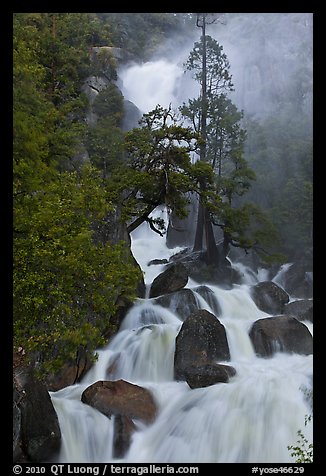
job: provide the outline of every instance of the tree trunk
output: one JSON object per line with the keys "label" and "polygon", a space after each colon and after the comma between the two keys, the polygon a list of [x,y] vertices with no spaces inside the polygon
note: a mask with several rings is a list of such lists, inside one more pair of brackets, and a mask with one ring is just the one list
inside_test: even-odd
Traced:
{"label": "tree trunk", "polygon": [[201,203],[200,202],[198,206],[196,232],[194,244],[193,251],[201,251],[203,248],[203,241],[204,221],[204,209]]}
{"label": "tree trunk", "polygon": [[206,256],[206,264],[213,264],[218,266],[220,262],[220,254],[216,244],[212,223],[210,219],[209,213],[205,208],[205,213],[204,217],[205,217],[204,223],[206,242],[206,249],[207,247]]}
{"label": "tree trunk", "polygon": [[[203,13],[203,23],[201,27],[202,28],[203,46],[202,71],[202,101],[201,128],[200,133],[202,138],[204,142],[200,145],[200,160],[205,162],[206,154],[206,138],[207,116],[207,87],[206,82],[207,82],[206,59],[206,44],[205,21],[205,16]],[[203,238],[205,223],[205,217],[206,211],[201,203],[199,203],[195,239],[193,251],[199,251],[203,249]],[[198,25],[198,18],[197,20],[197,27]],[[207,236],[206,241],[207,243]]]}
{"label": "tree trunk", "polygon": [[231,239],[230,235],[228,233],[224,232],[222,248],[222,252],[223,254],[222,259],[226,259],[226,258],[228,254],[230,249]]}

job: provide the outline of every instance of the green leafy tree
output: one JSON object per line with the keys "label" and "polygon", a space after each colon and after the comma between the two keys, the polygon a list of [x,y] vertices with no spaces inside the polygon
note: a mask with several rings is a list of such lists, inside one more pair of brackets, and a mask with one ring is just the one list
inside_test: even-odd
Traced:
{"label": "green leafy tree", "polygon": [[98,171],[90,166],[84,166],[80,172],[67,172],[59,174],[56,179],[33,194],[29,194],[15,204],[14,239],[14,328],[15,348],[21,347],[38,361],[46,371],[57,369],[64,361],[75,358],[77,347],[82,346],[92,355],[96,347],[103,343],[102,336],[110,327],[110,320],[117,310],[117,302],[120,297],[134,298],[139,273],[136,269],[128,248],[125,242],[115,245],[109,242],[102,243],[94,239],[92,224],[103,222],[112,208]]}
{"label": "green leafy tree", "polygon": [[[115,213],[115,206],[111,203],[100,172],[88,164],[72,172],[70,165],[84,132],[84,115],[79,113],[84,102],[80,89],[84,74],[88,73],[86,25],[89,14],[33,14],[14,14],[13,55],[14,59],[13,80],[13,196],[14,218],[13,226],[14,266],[13,282],[14,334],[14,350],[23,349],[28,362],[38,363],[40,370],[51,372],[60,367],[62,363],[75,357],[81,345],[91,355],[102,342],[103,333],[114,326],[110,323],[117,308],[117,301],[122,298],[133,299],[141,275],[131,255],[128,243],[112,243],[98,238],[96,229],[111,226],[107,221],[109,216]],[[65,62],[75,56],[70,66]]]}
{"label": "green leafy tree", "polygon": [[[200,135],[204,143],[200,150],[200,160],[210,163],[215,173],[216,179],[216,192],[222,201],[216,211],[206,210],[199,206],[196,232],[194,246],[194,250],[201,250],[203,246],[203,236],[206,236],[206,259],[208,263],[214,263],[218,265],[224,262],[229,250],[230,245],[246,249],[254,248],[261,253],[266,253],[265,246],[272,243],[268,236],[277,239],[276,229],[256,206],[245,204],[240,204],[238,198],[243,196],[251,188],[251,183],[255,178],[255,174],[244,157],[244,148],[246,137],[246,132],[241,126],[243,115],[227,96],[226,92],[233,90],[232,78],[229,72],[230,66],[222,46],[205,33],[206,18],[204,13],[199,15],[199,24],[202,28],[203,32],[200,42],[196,43],[186,64],[187,69],[194,71],[194,76],[201,86],[201,94],[199,98],[191,100],[180,108],[184,117],[188,118],[194,128]],[[216,244],[212,224],[216,225],[222,229],[223,235],[223,243],[219,250]],[[280,254],[269,255],[268,260],[272,258],[281,259]]]}
{"label": "green leafy tree", "polygon": [[[154,110],[144,115],[140,122],[140,127],[126,133],[124,145],[126,154],[126,162],[118,166],[112,173],[108,181],[108,185],[112,194],[112,200],[122,204],[122,217],[128,224],[128,231],[131,232],[146,220],[152,229],[161,234],[164,230],[162,221],[151,218],[151,214],[157,206],[164,204],[179,217],[186,217],[186,206],[188,202],[188,192],[200,193],[204,199],[213,203],[213,199],[211,195],[213,183],[213,173],[211,167],[207,164],[191,164],[190,153],[197,149],[197,134],[190,129],[179,124],[179,119],[170,107],[165,109],[158,105]],[[207,183],[205,193],[201,189],[201,183]]]}

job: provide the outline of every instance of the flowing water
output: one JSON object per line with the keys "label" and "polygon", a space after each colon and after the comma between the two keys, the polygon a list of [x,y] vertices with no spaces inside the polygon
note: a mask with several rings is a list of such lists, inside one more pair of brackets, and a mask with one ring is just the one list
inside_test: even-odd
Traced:
{"label": "flowing water", "polygon": [[[132,233],[132,251],[143,271],[147,292],[146,298],[137,300],[124,319],[118,332],[105,348],[99,350],[97,362],[80,383],[50,394],[59,418],[62,435],[62,444],[58,462],[83,463],[119,462],[134,463],[289,463],[295,461],[287,447],[297,443],[299,428],[312,443],[312,422],[305,426],[305,417],[312,413],[308,395],[311,388],[313,365],[313,356],[279,353],[270,358],[260,358],[255,355],[248,333],[254,321],[268,316],[257,308],[250,296],[250,286],[267,278],[266,270],[262,269],[255,273],[239,263],[232,263],[243,275],[243,282],[227,290],[217,286],[209,285],[221,310],[218,318],[225,328],[232,359],[227,363],[235,368],[237,374],[227,383],[220,383],[205,388],[191,389],[186,382],[175,382],[173,369],[175,340],[183,322],[172,302],[169,309],[162,307],[148,297],[149,288],[154,278],[164,269],[164,265],[147,265],[151,259],[168,259],[181,248],[168,249],[164,240],[144,225]],[[156,401],[159,411],[155,420],[150,426],[135,420],[137,430],[133,435],[129,451],[119,460],[113,458],[114,416],[110,419],[88,405],[81,402],[81,394],[90,385],[99,380],[115,380],[122,379],[149,389]],[[170,102],[180,104],[180,91],[187,95],[185,88],[180,86],[182,71],[180,67],[166,60],[149,62],[141,67],[136,65],[120,73],[124,84],[123,94],[145,112],[159,104],[167,108]],[[185,288],[192,290],[199,308],[214,312],[216,301],[206,301],[195,291],[199,284],[190,279]],[[275,279],[281,286],[283,267]],[[304,322],[312,333],[313,323]]]}
{"label": "flowing water", "polygon": [[[301,428],[308,440],[312,442],[312,422],[305,426],[305,416],[312,413],[307,393],[310,389],[313,366],[312,356],[278,353],[271,358],[259,358],[255,354],[247,333],[254,320],[268,316],[256,307],[250,296],[249,287],[264,276],[264,269],[255,276],[252,271],[243,267],[244,276],[243,283],[227,290],[217,286],[209,285],[221,309],[220,321],[225,327],[232,360],[226,363],[236,368],[236,375],[227,383],[219,383],[206,388],[191,389],[186,382],[174,382],[173,371],[175,340],[182,324],[181,318],[174,312],[155,303],[155,299],[138,299],[125,317],[119,331],[105,348],[99,350],[98,362],[86,375],[81,383],[50,393],[58,415],[62,434],[62,448],[58,458],[59,462],[71,462],[182,463],[287,463],[294,461],[287,446],[295,444],[298,438],[297,431]],[[135,420],[137,430],[133,436],[129,452],[120,460],[113,458],[113,438],[114,416],[110,419],[91,407],[81,402],[81,395],[85,388],[99,380],[115,380],[122,379],[149,389],[157,403],[159,410],[156,420],[150,426]],[[179,249],[167,249],[164,240],[144,225],[132,235],[133,254],[142,267],[148,289],[152,281],[163,269],[163,265],[146,265],[153,258],[167,259]],[[186,287],[194,292],[198,307],[214,312],[212,308],[195,290],[199,284],[190,279]],[[312,333],[312,324],[305,322]]]}

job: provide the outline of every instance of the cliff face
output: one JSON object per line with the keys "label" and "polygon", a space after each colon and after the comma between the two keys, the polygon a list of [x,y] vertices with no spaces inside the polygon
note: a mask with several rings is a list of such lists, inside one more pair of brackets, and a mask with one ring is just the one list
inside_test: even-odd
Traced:
{"label": "cliff face", "polygon": [[311,13],[276,13],[236,14],[226,14],[225,24],[218,23],[211,28],[218,42],[223,45],[224,50],[229,59],[235,88],[234,101],[240,109],[244,110],[245,114],[255,114],[261,118],[271,112],[282,102],[283,106],[294,101],[300,101],[304,111],[312,114],[312,79],[313,59],[312,50],[313,18]]}
{"label": "cliff face", "polygon": [[[89,109],[86,116],[86,121],[89,126],[95,126],[99,116],[94,110],[94,101],[101,92],[106,90],[112,83],[116,87],[122,96],[121,89],[123,86],[119,73],[120,68],[133,60],[133,55],[121,48],[105,46],[93,47],[90,53],[91,59],[94,65],[95,74],[87,78],[83,87],[83,91],[89,101]],[[124,117],[122,121],[122,130],[126,131],[136,126],[141,114],[138,108],[130,101],[123,99],[124,107]]]}

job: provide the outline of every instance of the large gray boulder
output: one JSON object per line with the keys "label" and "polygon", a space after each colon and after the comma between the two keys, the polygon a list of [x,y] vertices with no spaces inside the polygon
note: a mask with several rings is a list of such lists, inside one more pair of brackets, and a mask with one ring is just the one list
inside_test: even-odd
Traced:
{"label": "large gray boulder", "polygon": [[284,314],[291,315],[301,321],[307,320],[308,321],[313,322],[313,299],[298,299],[300,300],[293,301],[285,305],[284,310]]}
{"label": "large gray boulder", "polygon": [[151,286],[149,298],[157,297],[161,295],[178,291],[183,288],[187,283],[189,278],[187,270],[183,264],[179,263],[171,265],[155,278]]}
{"label": "large gray boulder", "polygon": [[308,260],[304,260],[301,262],[297,262],[292,264],[283,275],[282,280],[282,285],[287,292],[294,298],[301,299],[307,299],[313,297],[313,271],[312,264]]}
{"label": "large gray boulder", "polygon": [[282,314],[284,310],[284,306],[289,302],[289,295],[278,285],[271,281],[263,281],[251,287],[250,292],[252,298],[258,308],[263,311],[269,314]]}
{"label": "large gray boulder", "polygon": [[220,322],[213,314],[205,310],[198,310],[190,315],[183,323],[176,339],[174,362],[174,374],[176,380],[187,380],[186,372],[194,366],[198,366],[215,363],[219,361],[226,361],[230,360],[230,355],[228,343],[224,326]]}
{"label": "large gray boulder", "polygon": [[308,355],[313,353],[313,339],[308,327],[291,316],[281,315],[260,319],[254,322],[249,332],[249,336],[252,342],[256,354],[261,357],[271,357],[277,352],[295,353],[299,354]]}

